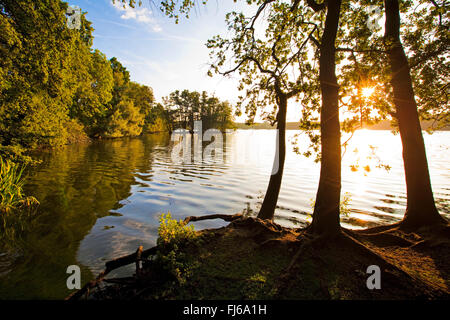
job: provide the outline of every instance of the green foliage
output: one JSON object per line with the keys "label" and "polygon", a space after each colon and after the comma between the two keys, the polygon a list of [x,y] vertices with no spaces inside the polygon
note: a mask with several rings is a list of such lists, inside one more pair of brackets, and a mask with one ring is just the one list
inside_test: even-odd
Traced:
{"label": "green foliage", "polygon": [[[0,144],[4,146],[13,146],[26,150],[38,147],[53,147],[62,145],[73,139],[73,132],[80,129],[76,122],[70,120],[77,119],[89,129],[90,121],[103,103],[108,102],[111,94],[107,92],[112,85],[112,75],[105,66],[109,68],[109,64],[98,51],[90,52],[92,41],[92,24],[82,16],[82,26],[80,30],[66,28],[66,15],[67,3],[57,0],[40,1],[38,6],[33,2],[21,0],[15,1],[1,0],[0,7],[3,14],[0,17],[0,41],[2,45],[0,52],[0,131]],[[74,124],[76,128],[68,128],[69,124]]]}
{"label": "green foliage", "polygon": [[[383,14],[383,5],[369,0],[361,0],[347,5],[347,10],[344,10],[340,34],[342,46],[340,53],[342,58],[340,80],[343,111],[352,116],[344,123],[343,130],[349,132],[353,131],[364,123],[371,124],[385,119],[392,120],[392,125],[397,126],[397,116],[393,100],[390,69],[387,54],[387,49],[394,44],[381,33],[382,18],[377,29],[368,29],[367,20],[374,17],[367,12],[368,6],[377,6]],[[434,129],[445,126],[449,123],[449,66],[448,62],[449,46],[449,17],[442,12],[448,12],[449,4],[445,1],[417,1],[400,1],[401,19],[400,35],[403,47],[407,55],[414,87],[414,92],[420,117],[427,120],[435,120]],[[376,90],[370,97],[361,97],[361,89],[370,86]]]}
{"label": "green foliage", "polygon": [[10,214],[13,210],[31,206],[39,203],[34,197],[28,197],[23,194],[22,188],[24,183],[23,174],[26,165],[17,164],[9,160],[4,160],[0,156],[0,214]]}
{"label": "green foliage", "polygon": [[[174,18],[176,23],[178,23],[181,15],[189,19],[189,14],[191,10],[197,2],[193,0],[165,0],[160,2],[159,9],[171,18]],[[136,4],[136,0],[112,0],[113,3],[122,3],[124,8],[128,5],[132,8],[135,8]],[[140,0],[137,2],[140,7],[143,4],[142,0]],[[208,0],[201,0],[201,4],[206,4]],[[238,0],[232,0],[235,2]]]}
{"label": "green foliage", "polygon": [[[243,13],[231,12],[226,15],[226,21],[230,32],[228,37],[216,36],[208,40],[207,47],[211,49],[211,71],[219,74],[226,75],[239,71],[240,80],[238,89],[244,93],[239,97],[237,108],[237,114],[242,113],[241,108],[245,108],[245,112],[251,123],[259,111],[265,119],[272,123],[276,122],[277,105],[280,99],[280,95],[285,95],[288,99],[294,97],[303,104],[308,105],[315,101],[310,98],[317,95],[317,70],[308,58],[309,51],[314,52],[314,44],[309,38],[318,30],[310,21],[313,15],[311,11],[306,9],[299,9],[294,14],[287,3],[280,1],[265,2],[259,1],[247,1],[249,5],[259,5],[256,14],[248,16]],[[223,70],[225,64],[231,63],[232,67],[227,70]],[[264,11],[264,26],[261,27],[262,15]]]}
{"label": "green foliage", "polygon": [[144,128],[144,132],[160,132],[169,131],[169,132],[173,131],[173,124],[171,121],[172,117],[169,115],[171,114],[169,110],[165,109],[161,102],[153,105],[151,112],[146,116]]}
{"label": "green foliage", "polygon": [[158,228],[158,236],[157,245],[165,247],[171,247],[175,245],[179,245],[184,242],[193,240],[196,238],[196,234],[193,225],[185,225],[182,220],[178,221],[172,218],[169,211],[166,215],[162,214],[161,215],[159,220],[160,224]]}
{"label": "green foliage", "polygon": [[93,136],[102,130],[101,125],[108,109],[107,104],[111,101],[114,82],[112,69],[110,63],[100,51],[96,50],[91,53],[86,47],[85,50],[81,50],[78,63],[78,68],[76,74],[79,78],[79,84],[73,98],[73,103],[70,109],[70,117],[77,119],[80,123],[84,125],[87,134]]}
{"label": "green foliage", "polygon": [[[236,115],[240,116],[244,111],[247,116],[247,124],[252,124],[258,114],[272,125],[278,123],[281,98],[288,100],[292,98],[301,108],[300,128],[306,132],[311,141],[309,148],[297,151],[307,156],[320,152],[320,137],[317,132],[320,108],[320,97],[318,58],[318,45],[323,27],[324,15],[322,11],[316,13],[306,5],[295,6],[294,2],[247,0],[247,4],[256,8],[253,15],[234,12],[229,13],[225,16],[229,31],[228,37],[216,36],[208,41],[207,47],[211,49],[210,55],[212,59],[210,76],[213,72],[227,76],[232,73],[238,73],[240,79],[238,88],[242,93],[237,104]],[[229,70],[223,68],[227,65],[231,65]],[[321,159],[319,154],[315,160]]]}
{"label": "green foliage", "polygon": [[41,162],[33,159],[29,156],[25,154],[25,149],[19,145],[12,145],[6,146],[0,145],[0,157],[3,157],[3,159],[8,159],[14,162],[18,163],[35,165]]}
{"label": "green foliage", "polygon": [[37,148],[55,147],[69,143],[88,140],[88,136],[93,137],[104,136],[111,137],[134,136],[146,131],[165,131],[164,117],[161,111],[154,109],[154,98],[152,89],[130,81],[130,75],[126,68],[115,58],[108,60],[104,54],[91,48],[93,41],[93,28],[83,12],[81,19],[81,29],[67,29],[66,22],[67,3],[57,0],[42,0],[37,3],[24,0],[0,0],[0,152],[3,156],[23,162],[28,162],[27,151]]}
{"label": "green foliage", "polygon": [[[0,152],[3,156],[22,162],[29,162],[30,158],[26,155],[27,151],[37,148],[55,147],[69,143],[88,140],[88,137],[112,137],[135,136],[145,132],[159,132],[173,129],[176,121],[174,113],[160,105],[155,105],[153,90],[150,87],[131,82],[129,71],[114,57],[109,60],[99,50],[92,50],[93,36],[93,28],[83,12],[80,30],[67,28],[66,23],[67,4],[59,0],[43,0],[37,5],[33,2],[22,0],[0,0],[0,75]],[[229,127],[232,121],[230,104],[202,93],[202,117],[207,123],[223,129]],[[199,107],[200,93],[189,93],[188,97],[194,97]],[[129,3],[134,7],[135,3]]]}
{"label": "green foliage", "polygon": [[232,113],[232,107],[228,101],[222,102],[218,98],[213,96],[211,97],[204,91],[200,93],[196,91],[183,90],[183,91],[176,90],[170,94],[170,96],[164,99],[166,106],[166,111],[165,113],[167,121],[172,124],[172,129],[181,128],[187,129],[192,131],[194,128],[194,121],[202,121],[203,129],[215,128],[223,131],[224,130],[232,127],[233,120]]}
{"label": "green foliage", "polygon": [[340,214],[348,217],[351,212],[351,210],[349,206],[350,204],[351,198],[351,194],[347,192],[346,192],[340,202]]}
{"label": "green foliage", "polygon": [[166,131],[166,122],[162,116],[156,116],[155,118],[150,121],[145,123],[145,132],[153,133],[158,132],[162,132]]}
{"label": "green foliage", "polygon": [[[67,4],[54,0],[42,1],[38,7],[32,2],[22,0],[14,1],[1,0],[0,6],[5,14],[0,15],[0,28],[5,30],[5,34],[1,34],[0,42],[6,44],[0,52],[1,69],[0,74],[0,127],[1,145],[20,145],[26,147],[34,147],[38,145],[56,145],[64,143],[65,135],[62,125],[67,118],[67,106],[70,102],[73,91],[71,72],[73,51],[76,41],[79,36],[65,27],[65,12]],[[52,51],[48,48],[59,48]]]}
{"label": "green foliage", "polygon": [[108,118],[107,128],[104,134],[105,137],[115,138],[119,137],[128,136],[137,136],[141,134],[144,123],[144,115],[140,113],[139,108],[137,108],[132,100],[122,100],[115,106],[113,114]]}
{"label": "green foliage", "polygon": [[133,82],[129,82],[125,92],[126,97],[134,102],[134,105],[138,108],[140,113],[144,116],[144,122],[142,126],[142,132],[151,132],[164,131],[163,119],[160,111],[157,106],[154,105],[154,96],[153,91],[150,87]]}
{"label": "green foliage", "polygon": [[165,215],[161,213],[160,220],[160,224],[158,230],[158,235],[157,244],[159,248],[157,255],[157,260],[164,270],[177,280],[179,284],[183,284],[191,274],[196,265],[183,251],[182,248],[189,244],[194,244],[198,242],[198,237],[192,225],[187,226],[183,222],[172,219],[170,212]]}
{"label": "green foliage", "polygon": [[242,293],[245,298],[250,300],[263,299],[268,299],[272,298],[276,292],[276,288],[271,288],[268,282],[268,271],[262,271],[256,273],[247,279],[247,283],[242,290]]}
{"label": "green foliage", "polygon": [[85,142],[89,141],[89,139],[86,133],[85,127],[76,119],[70,119],[66,122],[65,126],[67,134],[67,143],[70,144],[81,142]]}
{"label": "green foliage", "polygon": [[136,136],[146,131],[150,131],[151,127],[161,118],[159,125],[163,122],[160,110],[154,107],[154,98],[153,91],[150,87],[133,82],[131,82],[129,73],[126,69],[116,58],[111,58],[110,63],[113,77],[112,98],[108,104],[105,118],[104,118],[102,130],[97,133],[105,137],[114,138],[126,136]]}
{"label": "green foliage", "polygon": [[403,4],[407,7],[406,13],[406,17],[402,18],[403,28],[401,29],[404,48],[409,54],[409,62],[416,98],[421,119],[434,120],[434,122],[432,130],[447,126],[450,122],[450,102],[449,98],[450,92],[450,66],[449,61],[450,45],[450,35],[449,31],[450,21],[450,3],[444,0],[438,1],[431,1],[419,0],[414,2],[417,6],[407,3]]}
{"label": "green foliage", "polygon": [[32,214],[33,210],[39,203],[34,197],[24,195],[22,188],[24,183],[23,173],[26,166],[8,160],[4,160],[0,156],[0,240],[2,240],[2,247],[17,239],[20,234],[26,227],[26,219]]}
{"label": "green foliage", "polygon": [[[350,215],[351,211],[350,206],[351,198],[351,194],[347,192],[345,192],[340,201],[340,214],[347,217]],[[313,199],[311,199],[310,204],[313,212],[315,205],[315,200]],[[312,215],[307,214],[307,218],[310,219],[312,218]]]}

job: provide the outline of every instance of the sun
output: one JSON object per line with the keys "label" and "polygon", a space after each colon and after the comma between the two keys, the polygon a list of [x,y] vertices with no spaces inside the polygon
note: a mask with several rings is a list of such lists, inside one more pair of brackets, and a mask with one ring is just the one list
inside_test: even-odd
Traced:
{"label": "sun", "polygon": [[362,87],[362,92],[361,92],[363,97],[366,98],[368,98],[374,93],[375,89],[374,87],[364,87],[363,89]]}

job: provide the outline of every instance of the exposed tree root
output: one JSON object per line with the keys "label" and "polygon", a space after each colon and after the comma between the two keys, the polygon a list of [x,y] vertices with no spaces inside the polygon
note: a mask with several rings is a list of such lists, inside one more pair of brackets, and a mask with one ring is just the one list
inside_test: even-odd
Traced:
{"label": "exposed tree root", "polygon": [[[374,264],[385,270],[389,270],[390,273],[394,272],[408,280],[411,284],[418,285],[417,280],[404,271],[388,261],[373,250],[363,244],[355,237],[356,233],[350,230],[344,229],[340,233],[332,237],[322,236],[307,238],[301,242],[297,251],[283,273],[280,275],[277,288],[277,296],[283,296],[286,291],[290,289],[290,280],[296,271],[296,267],[299,263],[300,258],[308,254],[326,265],[326,263],[321,257],[316,254],[314,248],[326,246],[331,241],[335,244],[339,243],[348,250],[355,252],[359,252],[360,255],[363,255],[372,260]],[[407,247],[412,245],[412,243],[402,238],[393,235],[385,234],[371,234],[370,238],[375,241],[382,240],[384,246],[386,244],[386,240],[391,243],[399,244],[399,243]],[[306,233],[302,236],[307,237],[309,233]],[[323,284],[321,281],[321,287]]]}
{"label": "exposed tree root", "polygon": [[389,232],[398,229],[385,230],[381,232],[377,233],[362,233],[347,229],[342,228],[342,231],[349,236],[360,241],[362,241],[365,239],[381,247],[394,246],[405,247],[409,247],[415,244],[415,242],[411,241]]}
{"label": "exposed tree root", "polygon": [[363,234],[372,234],[379,233],[383,232],[397,229],[400,226],[401,222],[397,222],[392,224],[380,226],[362,230],[358,230],[358,233]]}
{"label": "exposed tree root", "polygon": [[395,271],[410,279],[411,281],[415,281],[411,276],[393,264],[389,262],[384,258],[377,253],[366,246],[354,238],[343,232],[341,239],[345,242],[348,247],[352,247],[359,251],[363,254],[373,258],[376,263],[378,259],[378,262],[382,264],[385,269],[390,269]]}
{"label": "exposed tree root", "polygon": [[[284,271],[280,275],[278,278],[278,283],[276,289],[276,296],[282,296],[285,290],[289,289],[290,287],[288,283],[292,275],[292,271],[294,266],[298,261],[301,256],[304,255],[307,250],[311,247],[314,240],[310,239],[305,239],[302,241],[300,241],[299,247],[293,257]],[[315,240],[317,241],[317,237]]]}
{"label": "exposed tree root", "polygon": [[364,230],[352,231],[354,230],[343,229],[344,232],[353,237],[362,241],[367,240],[381,247],[388,246],[419,248],[426,246],[433,247],[450,242],[450,224],[446,223],[441,223],[423,226],[419,228],[408,228],[403,226],[402,222],[398,222],[398,223],[386,226],[377,227]]}

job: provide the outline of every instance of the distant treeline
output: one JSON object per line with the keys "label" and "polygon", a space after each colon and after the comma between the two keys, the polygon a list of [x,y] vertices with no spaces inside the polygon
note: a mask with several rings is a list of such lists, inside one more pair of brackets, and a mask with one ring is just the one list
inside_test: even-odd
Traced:
{"label": "distant treeline", "polygon": [[[250,125],[243,123],[239,123],[235,122],[233,126],[237,129],[276,129],[276,126],[271,126],[269,122],[259,123],[254,123]],[[384,120],[374,124],[370,125],[366,125],[362,126],[366,129],[375,130],[391,130],[395,128],[389,120]],[[437,126],[435,122],[430,120],[421,121],[421,126],[423,130],[432,130]],[[299,130],[299,122],[286,122],[286,130]],[[446,126],[444,127],[440,127],[435,131],[450,131],[450,126]]]}
{"label": "distant treeline", "polygon": [[[422,130],[433,130],[437,127],[436,131],[448,131],[450,130],[450,126],[437,126],[437,122],[430,120],[423,120],[425,121],[421,121],[421,126]],[[389,120],[384,120],[375,124],[367,126],[363,127],[369,129],[374,130],[391,130],[394,128]]]}
{"label": "distant treeline", "polygon": [[[246,124],[248,123],[239,123],[237,122],[233,124],[236,129],[276,129],[276,125],[273,125],[273,126],[269,123],[268,122],[258,123]],[[299,123],[297,122],[287,122],[286,125],[286,130],[298,130],[299,128]]]}
{"label": "distant treeline", "polygon": [[23,153],[31,149],[57,146],[93,138],[113,138],[127,136],[136,136],[146,132],[170,131],[177,127],[191,128],[193,120],[201,119],[211,126],[226,128],[231,122],[231,106],[203,92],[176,91],[165,100],[167,106],[155,103],[153,88],[130,81],[129,71],[115,58],[107,59],[103,53],[93,48],[93,28],[83,12],[80,28],[68,28],[67,23],[67,3],[57,0],[42,1],[38,3],[26,0],[0,0],[0,154],[13,159],[23,160]]}

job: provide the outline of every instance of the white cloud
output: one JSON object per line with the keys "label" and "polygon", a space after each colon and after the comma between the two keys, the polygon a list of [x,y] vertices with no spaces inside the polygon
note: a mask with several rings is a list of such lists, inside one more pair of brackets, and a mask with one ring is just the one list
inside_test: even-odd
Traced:
{"label": "white cloud", "polygon": [[113,5],[118,11],[122,12],[121,19],[128,20],[134,20],[141,23],[149,25],[154,32],[158,32],[163,31],[161,27],[153,16],[152,11],[147,8],[141,7],[132,8],[125,4],[121,3],[118,1],[113,4]]}

